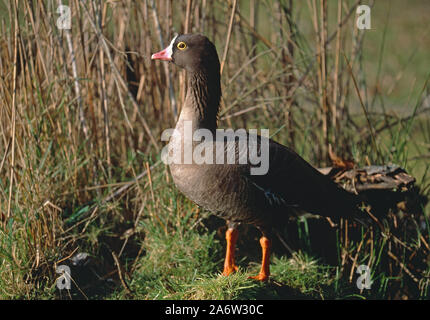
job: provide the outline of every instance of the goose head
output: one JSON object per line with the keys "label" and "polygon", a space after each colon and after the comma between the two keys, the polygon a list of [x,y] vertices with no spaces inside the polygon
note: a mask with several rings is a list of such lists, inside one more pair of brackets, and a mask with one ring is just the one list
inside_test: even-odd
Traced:
{"label": "goose head", "polygon": [[163,50],[152,55],[150,59],[169,61],[180,67],[185,69],[189,72],[195,72],[207,70],[215,70],[219,71],[219,67],[220,67],[218,55],[214,45],[206,36],[199,34],[186,34],[175,36],[171,41],[168,47]]}

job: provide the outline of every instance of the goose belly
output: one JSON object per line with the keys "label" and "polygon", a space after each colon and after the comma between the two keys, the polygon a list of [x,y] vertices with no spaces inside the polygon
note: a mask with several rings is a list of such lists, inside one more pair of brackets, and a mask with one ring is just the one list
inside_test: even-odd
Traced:
{"label": "goose belly", "polygon": [[234,170],[227,170],[224,166],[221,171],[217,165],[200,166],[186,165],[171,165],[170,167],[173,179],[177,188],[188,198],[203,208],[224,219],[235,222],[254,223],[258,220],[261,214],[255,202],[255,198],[248,182]]}

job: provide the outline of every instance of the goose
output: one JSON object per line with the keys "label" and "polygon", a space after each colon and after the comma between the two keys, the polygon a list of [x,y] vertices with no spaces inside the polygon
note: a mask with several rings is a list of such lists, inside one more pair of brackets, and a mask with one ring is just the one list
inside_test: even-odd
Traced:
{"label": "goose", "polygon": [[[205,148],[213,146],[213,156],[217,158],[211,163],[199,161],[194,158],[187,162],[180,152],[179,161],[169,161],[169,167],[174,184],[185,196],[201,207],[226,220],[227,226],[226,237],[226,250],[223,273],[226,277],[239,269],[235,261],[235,247],[238,236],[238,228],[240,224],[252,224],[261,232],[260,242],[262,253],[261,268],[257,276],[249,277],[261,281],[268,281],[270,274],[270,257],[272,240],[276,229],[288,219],[301,213],[306,212],[337,219],[342,218],[352,218],[363,224],[358,198],[340,187],[312,166],[290,148],[261,135],[252,138],[250,132],[238,137],[229,140],[230,144],[216,151],[215,145],[221,141],[217,138],[200,140],[209,156],[210,150]],[[203,132],[205,137],[211,134],[215,137],[219,129],[217,125],[217,117],[221,98],[220,63],[215,45],[206,36],[199,34],[182,34],[174,37],[165,49],[152,55],[150,59],[170,62],[186,70],[188,78],[186,97],[173,134],[170,136],[168,154],[176,151],[184,151],[187,146],[199,147],[199,140],[194,139],[197,133]],[[250,145],[257,145],[257,152],[266,153],[268,161],[267,172],[256,174],[252,170],[257,168],[252,161],[239,161],[239,155],[246,143],[240,146],[241,137]],[[236,147],[233,161],[218,161],[226,158],[230,146]],[[226,141],[225,136],[221,142]]]}

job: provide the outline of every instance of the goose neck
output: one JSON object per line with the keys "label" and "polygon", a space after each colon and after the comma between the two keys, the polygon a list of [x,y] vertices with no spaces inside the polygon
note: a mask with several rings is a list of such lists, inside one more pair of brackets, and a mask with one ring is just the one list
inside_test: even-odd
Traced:
{"label": "goose neck", "polygon": [[217,126],[217,118],[221,93],[219,72],[210,72],[206,70],[201,70],[194,72],[188,72],[188,86],[185,101],[178,121],[177,128],[182,127],[184,121],[192,121],[193,131],[200,129],[207,129],[215,133]]}

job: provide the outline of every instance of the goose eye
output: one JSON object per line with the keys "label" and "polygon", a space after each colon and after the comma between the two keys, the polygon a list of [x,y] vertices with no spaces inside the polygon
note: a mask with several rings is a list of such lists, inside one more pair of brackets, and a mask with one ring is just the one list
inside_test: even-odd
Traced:
{"label": "goose eye", "polygon": [[187,48],[187,44],[186,46],[185,42],[180,42],[177,44],[177,48],[181,50],[183,50]]}

